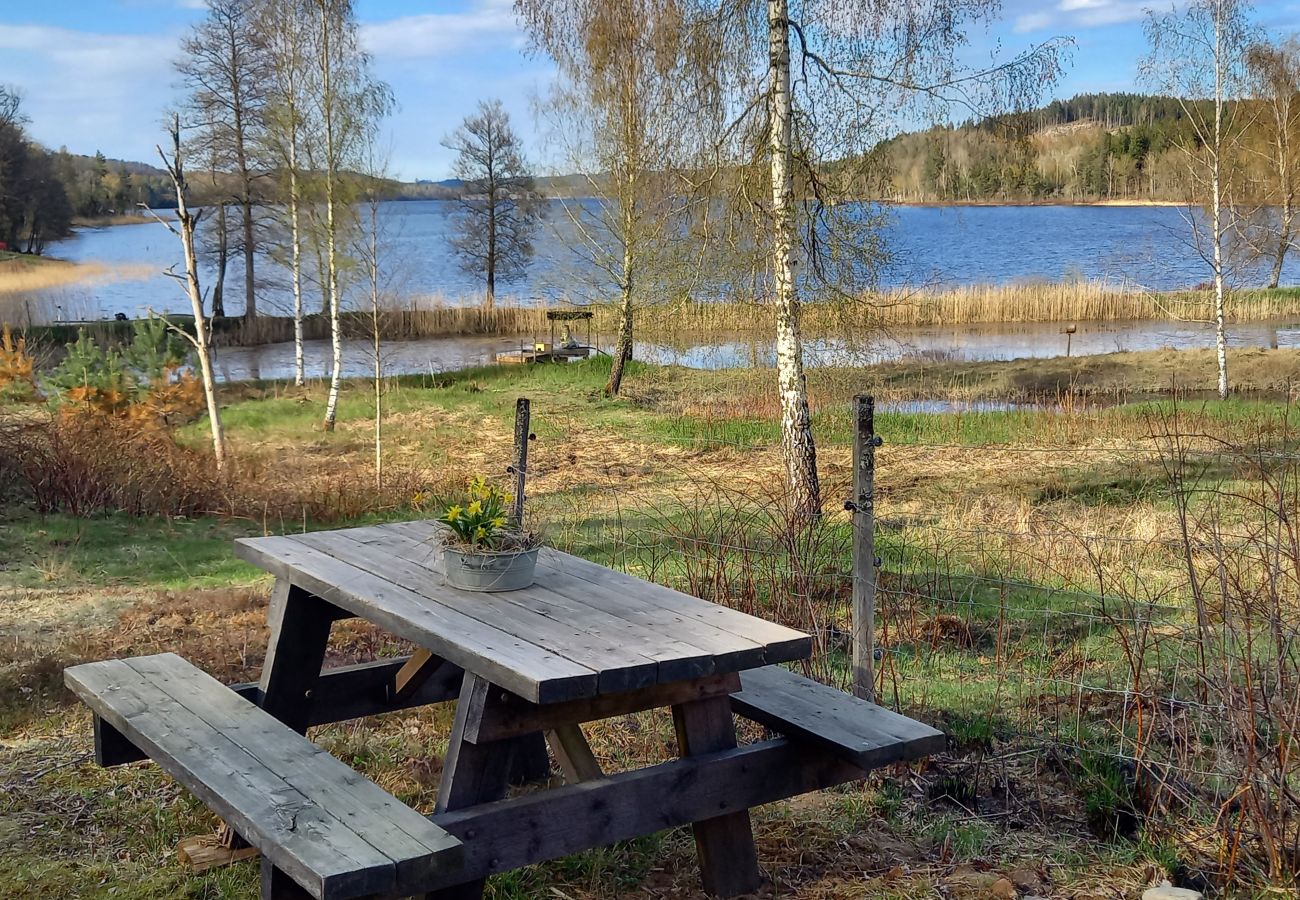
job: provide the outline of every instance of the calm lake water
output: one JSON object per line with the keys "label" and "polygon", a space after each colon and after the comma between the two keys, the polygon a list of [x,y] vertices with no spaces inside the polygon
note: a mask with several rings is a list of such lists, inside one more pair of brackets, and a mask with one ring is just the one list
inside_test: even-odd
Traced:
{"label": "calm lake water", "polygon": [[[1168,207],[993,206],[989,207],[894,207],[886,237],[896,259],[881,278],[885,285],[1007,283],[1083,277],[1154,289],[1185,287],[1206,280],[1205,268],[1188,244],[1183,209]],[[169,267],[183,268],[177,239],[158,223],[83,230],[51,248],[51,254],[75,261],[101,263],[131,275],[92,285],[74,285],[46,295],[35,304],[37,318],[75,320],[188,309],[179,285],[163,273]],[[386,293],[404,303],[476,303],[480,287],[460,270],[449,250],[452,205],[441,201],[384,203],[380,213]],[[1001,359],[1064,354],[1065,338],[1056,326],[997,325],[901,330],[864,347],[813,341],[809,361],[814,365],[864,363],[907,357]],[[502,290],[506,302],[537,303],[598,296],[591,269],[573,254],[569,219],[556,201],[537,239],[537,254],[525,280]],[[1081,323],[1071,351],[1080,354],[1172,347],[1210,346],[1210,329],[1192,322]],[[486,362],[518,341],[474,338],[389,344],[385,364],[390,371],[425,372]],[[720,334],[705,345],[681,348],[642,345],[636,353],[642,359],[710,367],[768,365],[772,348]],[[281,377],[292,372],[291,346],[222,350],[221,368],[228,377]],[[268,259],[259,265],[259,302],[262,312],[287,314],[291,307],[283,271]],[[1234,327],[1233,342],[1255,346],[1295,346],[1297,334],[1292,322]],[[242,310],[242,267],[235,260],[226,277],[226,313],[237,314]],[[347,374],[365,374],[371,365],[366,343],[348,346],[345,363]],[[323,345],[308,347],[309,366],[323,375],[329,353]],[[1293,256],[1284,275],[1285,282],[1300,282],[1300,257]],[[308,295],[309,309],[320,305],[314,288]]]}

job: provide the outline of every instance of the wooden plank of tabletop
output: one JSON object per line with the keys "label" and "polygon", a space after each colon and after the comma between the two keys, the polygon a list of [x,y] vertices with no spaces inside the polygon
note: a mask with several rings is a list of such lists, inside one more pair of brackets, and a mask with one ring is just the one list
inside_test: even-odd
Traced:
{"label": "wooden plank of tabletop", "polygon": [[[593,616],[610,616],[646,629],[655,642],[668,646],[674,644],[698,648],[713,659],[713,671],[736,671],[766,665],[765,649],[761,644],[658,605],[644,603],[638,594],[570,577],[554,567],[540,562],[536,585],[563,597],[572,607],[573,614],[587,618]],[[369,542],[386,546],[405,558],[420,558],[429,554],[433,530],[427,522],[406,522],[380,526],[364,537]],[[660,677],[660,683],[678,679]],[[692,678],[699,675],[685,675],[679,677]]]}
{"label": "wooden plank of tabletop", "polygon": [[279,577],[285,578],[324,600],[356,614],[397,635],[413,641],[464,668],[476,670],[493,683],[541,704],[592,696],[598,693],[597,672],[553,653],[533,642],[490,627],[458,611],[430,603],[422,596],[287,537],[266,537],[236,540],[235,551],[239,557]]}
{"label": "wooden plank of tabletop", "polygon": [[554,569],[574,578],[622,591],[633,592],[639,601],[668,609],[678,614],[707,622],[723,630],[764,646],[768,663],[793,661],[808,658],[811,654],[811,637],[799,631],[626,574],[551,548],[543,547],[539,557],[539,564]]}
{"label": "wooden plank of tabletop", "polygon": [[296,535],[294,540],[423,596],[428,604],[456,610],[490,627],[538,643],[556,654],[598,672],[598,691],[605,693],[633,690],[658,683],[658,663],[629,645],[628,639],[598,622],[577,622],[551,617],[545,597],[529,588],[508,592],[465,592],[444,584],[441,573],[394,555],[385,544],[358,544],[343,531]]}
{"label": "wooden plank of tabletop", "polygon": [[[596,593],[584,582],[574,584],[553,574],[540,573],[537,582],[529,589],[501,593],[497,596],[502,600],[572,624],[581,629],[598,631],[658,664],[657,682],[662,684],[699,678],[711,674],[718,668],[719,656],[726,657],[728,672],[736,652],[734,638],[718,632],[709,635],[707,627],[686,628],[662,615],[641,615],[634,599],[617,598],[617,603],[594,602],[589,595]],[[443,576],[438,551],[425,539],[413,537],[400,530],[385,528],[382,538],[369,537],[368,546],[382,549],[403,563],[419,566],[425,574],[424,584],[437,583]],[[749,643],[748,651],[761,663],[761,648]],[[338,533],[355,539],[351,530]]]}
{"label": "wooden plank of tabletop", "polygon": [[[709,650],[715,657],[717,671],[737,671],[777,662],[804,659],[811,655],[811,638],[799,632],[558,551],[543,546],[539,558],[539,583],[588,605],[653,628],[686,643]],[[438,528],[432,522],[405,522],[374,526],[363,539],[382,544],[384,531],[401,535],[418,542],[429,542]]]}

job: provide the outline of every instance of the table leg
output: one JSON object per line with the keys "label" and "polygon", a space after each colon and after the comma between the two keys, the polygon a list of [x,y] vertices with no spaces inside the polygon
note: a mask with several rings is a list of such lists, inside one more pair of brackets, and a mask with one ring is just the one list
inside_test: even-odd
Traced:
{"label": "table leg", "polygon": [[277,868],[264,856],[261,861],[260,894],[261,900],[312,900],[312,895],[287,875]]}
{"label": "table leg", "polygon": [[[513,738],[476,744],[464,739],[467,727],[474,726],[497,703],[500,690],[476,675],[466,671],[464,678],[441,780],[436,812],[440,813],[498,800],[505,796],[517,755],[533,746],[526,738]],[[480,879],[426,894],[424,900],[480,900],[485,880]]]}
{"label": "table leg", "polygon": [[539,731],[521,737],[515,749],[510,784],[520,785],[547,780],[550,775],[550,761],[545,736]]}
{"label": "table leg", "polygon": [[262,708],[298,732],[305,734],[311,717],[313,692],[319,678],[327,648],[330,626],[340,613],[335,606],[279,578],[272,594],[269,616],[271,634],[261,676]]}
{"label": "table leg", "polygon": [[[731,897],[756,891],[763,881],[757,863],[749,812],[745,810],[695,822],[693,828],[703,887],[706,893],[719,897]],[[735,748],[736,739],[729,698],[722,696],[674,705],[673,714],[680,754],[685,757]]]}

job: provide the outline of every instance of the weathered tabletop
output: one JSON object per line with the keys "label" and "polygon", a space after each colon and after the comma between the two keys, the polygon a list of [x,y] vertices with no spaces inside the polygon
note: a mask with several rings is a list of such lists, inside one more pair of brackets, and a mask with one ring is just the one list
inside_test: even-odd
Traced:
{"label": "weathered tabletop", "polygon": [[236,555],[298,588],[414,642],[471,673],[536,703],[549,703],[622,692],[809,657],[812,643],[808,635],[545,547],[540,552],[536,584],[522,591],[471,594],[446,585],[441,570],[441,553],[432,540],[438,527],[433,522],[409,522],[308,534],[237,540]]}

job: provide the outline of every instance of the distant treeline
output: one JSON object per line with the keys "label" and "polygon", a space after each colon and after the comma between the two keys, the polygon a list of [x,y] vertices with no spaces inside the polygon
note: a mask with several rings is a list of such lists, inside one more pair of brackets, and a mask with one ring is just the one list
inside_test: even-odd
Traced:
{"label": "distant treeline", "polygon": [[[1182,148],[1196,146],[1194,129],[1183,102],[1171,97],[1123,93],[1081,94],[1026,113],[907,133],[881,146],[882,176],[880,190],[883,199],[907,202],[1060,200],[1064,201],[1129,200],[1184,201],[1190,196],[1186,160]],[[1266,174],[1260,172],[1259,191],[1265,191]]]}
{"label": "distant treeline", "polygon": [[71,154],[65,146],[52,154],[54,172],[64,187],[74,218],[93,219],[136,212],[142,204],[150,208],[167,208],[175,206],[175,198],[165,172],[142,163],[106,159],[100,151],[91,156]]}
{"label": "distant treeline", "polygon": [[52,152],[29,139],[17,94],[0,86],[0,244],[14,251],[38,254],[52,241],[67,235],[76,219],[95,219],[131,212],[143,204],[154,207],[168,203],[162,171],[141,164],[107,160],[100,152],[91,157],[72,155],[65,148]]}

